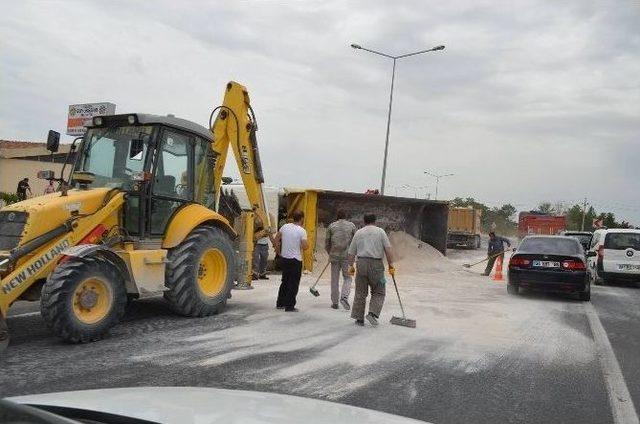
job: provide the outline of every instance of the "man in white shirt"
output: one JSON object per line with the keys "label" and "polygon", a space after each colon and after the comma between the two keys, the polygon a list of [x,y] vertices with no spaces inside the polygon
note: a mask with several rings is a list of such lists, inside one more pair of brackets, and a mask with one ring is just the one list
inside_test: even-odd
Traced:
{"label": "man in white shirt", "polygon": [[371,297],[369,305],[369,312],[366,317],[373,327],[378,325],[378,319],[384,303],[385,295],[385,284],[383,256],[386,256],[390,274],[394,276],[393,257],[390,242],[387,235],[383,229],[375,225],[376,219],[375,214],[364,214],[364,220],[365,226],[355,233],[348,250],[349,273],[353,275],[356,271],[352,266],[357,256],[357,273],[355,279],[355,295],[351,317],[356,320],[357,325],[364,326],[366,299],[370,289]]}
{"label": "man in white shirt", "polygon": [[296,298],[302,273],[302,251],[308,249],[307,232],[302,226],[304,218],[304,214],[301,210],[293,213],[293,222],[283,225],[280,229],[275,238],[276,248],[280,250],[282,274],[282,282],[280,286],[276,306],[279,309],[283,309],[287,312],[296,312],[299,310],[295,306],[296,302]]}

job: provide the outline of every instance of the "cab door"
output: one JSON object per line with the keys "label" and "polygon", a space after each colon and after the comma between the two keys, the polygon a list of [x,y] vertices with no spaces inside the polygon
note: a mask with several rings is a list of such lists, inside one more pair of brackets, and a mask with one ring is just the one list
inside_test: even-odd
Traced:
{"label": "cab door", "polygon": [[147,230],[151,237],[159,237],[163,235],[170,219],[177,209],[194,201],[194,147],[195,141],[192,135],[175,129],[165,128],[160,137],[155,161],[150,200],[150,214],[147,223]]}

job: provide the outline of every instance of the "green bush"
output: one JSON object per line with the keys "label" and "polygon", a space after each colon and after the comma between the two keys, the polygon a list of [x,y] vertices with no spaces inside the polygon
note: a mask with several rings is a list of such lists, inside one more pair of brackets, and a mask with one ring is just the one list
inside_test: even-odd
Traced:
{"label": "green bush", "polygon": [[3,200],[6,205],[7,205],[18,202],[19,200],[17,194],[13,193],[10,193],[0,192],[0,199]]}

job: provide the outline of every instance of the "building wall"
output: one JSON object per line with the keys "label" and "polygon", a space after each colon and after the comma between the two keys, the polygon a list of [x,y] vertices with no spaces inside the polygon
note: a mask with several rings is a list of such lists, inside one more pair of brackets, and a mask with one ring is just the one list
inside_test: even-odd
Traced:
{"label": "building wall", "polygon": [[37,172],[43,170],[53,170],[58,177],[62,168],[62,164],[56,163],[6,158],[0,158],[0,192],[15,193],[19,181],[23,178],[27,177],[34,195],[42,195],[49,181],[37,179]]}

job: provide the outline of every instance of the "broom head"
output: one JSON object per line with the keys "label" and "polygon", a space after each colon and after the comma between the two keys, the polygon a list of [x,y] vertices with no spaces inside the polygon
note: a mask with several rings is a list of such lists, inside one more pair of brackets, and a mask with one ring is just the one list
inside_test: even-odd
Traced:
{"label": "broom head", "polygon": [[403,326],[411,328],[416,328],[416,320],[412,319],[405,318],[393,316],[390,321],[391,324],[396,325]]}

